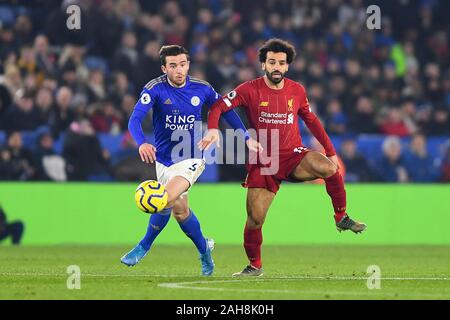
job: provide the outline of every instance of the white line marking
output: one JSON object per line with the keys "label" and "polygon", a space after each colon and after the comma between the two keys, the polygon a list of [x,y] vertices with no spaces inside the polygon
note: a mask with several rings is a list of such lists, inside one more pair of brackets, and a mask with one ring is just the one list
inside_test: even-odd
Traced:
{"label": "white line marking", "polygon": [[300,292],[295,290],[288,290],[266,289],[262,289],[228,288],[222,288],[202,287],[190,286],[193,284],[202,284],[221,283],[225,283],[242,282],[242,280],[211,280],[209,281],[195,281],[189,282],[167,283],[161,283],[157,285],[160,287],[174,289],[185,289],[200,290],[223,291],[228,291],[251,292],[259,292],[284,293],[295,293]]}
{"label": "white line marking", "polygon": [[[228,280],[231,281],[252,281],[283,280],[326,281],[330,280],[341,281],[357,281],[362,280],[367,281],[368,277],[331,276],[262,276],[264,277],[252,278],[240,278],[240,280]],[[197,274],[176,275],[148,274],[118,274],[82,273],[83,276],[94,277],[144,277],[167,278],[190,278],[203,277]],[[450,281],[450,277],[382,277],[381,280],[400,281]],[[56,276],[67,277],[67,274],[51,273],[30,273],[22,272],[24,273],[8,272],[0,272],[0,276]],[[230,279],[232,276],[213,276],[207,278],[214,279]]]}
{"label": "white line marking", "polygon": [[[181,289],[205,291],[217,291],[222,292],[226,291],[231,292],[256,292],[263,293],[267,292],[274,293],[303,294],[307,294],[327,296],[327,295],[350,296],[360,296],[358,295],[371,296],[376,295],[396,297],[410,297],[449,298],[450,294],[432,293],[420,293],[416,294],[404,293],[392,293],[382,292],[378,290],[370,291],[334,291],[324,290],[320,291],[314,290],[288,290],[266,289],[256,289],[234,288],[199,287],[194,285],[221,283],[232,283],[245,281],[264,282],[264,279],[259,278],[257,279],[223,280],[198,281],[171,283],[161,283],[157,286],[170,289]],[[311,280],[309,279],[291,279],[284,279],[286,280]],[[267,279],[265,280],[278,280],[274,278]]]}

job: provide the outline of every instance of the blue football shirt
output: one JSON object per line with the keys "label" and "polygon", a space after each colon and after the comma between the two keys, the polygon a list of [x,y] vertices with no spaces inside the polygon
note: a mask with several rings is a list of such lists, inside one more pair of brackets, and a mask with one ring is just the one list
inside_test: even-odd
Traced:
{"label": "blue football shirt", "polygon": [[[167,77],[165,74],[148,82],[142,91],[139,99],[135,106],[134,114],[137,112],[145,115],[153,108],[153,122],[155,138],[156,156],[157,161],[167,166],[182,160],[192,158],[202,158],[203,154],[197,147],[197,142],[202,138],[201,113],[203,105],[211,106],[221,97],[207,82],[188,76],[187,75],[185,86],[178,88],[169,84]],[[144,138],[129,128],[138,145],[144,142]]]}

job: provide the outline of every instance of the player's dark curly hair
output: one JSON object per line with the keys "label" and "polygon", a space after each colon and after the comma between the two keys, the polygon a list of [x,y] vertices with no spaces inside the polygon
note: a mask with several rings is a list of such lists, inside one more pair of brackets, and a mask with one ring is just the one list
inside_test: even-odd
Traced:
{"label": "player's dark curly hair", "polygon": [[169,56],[176,56],[182,54],[186,54],[188,62],[190,58],[187,49],[181,46],[177,45],[168,45],[166,46],[162,46],[159,52],[161,65],[166,65],[166,57]]}
{"label": "player's dark curly hair", "polygon": [[266,62],[267,56],[267,52],[271,51],[276,53],[281,52],[282,52],[286,53],[287,57],[287,63],[290,64],[294,60],[296,53],[294,46],[288,42],[277,38],[273,38],[265,42],[263,46],[259,49],[259,61],[262,63]]}

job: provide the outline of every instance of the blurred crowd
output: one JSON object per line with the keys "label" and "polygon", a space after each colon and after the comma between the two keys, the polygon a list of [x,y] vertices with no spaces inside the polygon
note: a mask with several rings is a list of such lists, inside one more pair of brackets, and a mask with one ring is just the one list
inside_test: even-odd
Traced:
{"label": "blurred crowd", "polygon": [[[297,47],[297,57],[291,66],[287,76],[304,84],[312,107],[321,119],[330,135],[343,138],[341,157],[346,165],[348,181],[434,182],[450,180],[450,164],[449,147],[444,145],[437,159],[427,154],[427,138],[437,136],[449,138],[450,86],[449,22],[450,2],[445,0],[368,1],[320,0],[203,0],[153,1],[113,0],[43,1],[16,1],[0,4],[0,131],[6,135],[0,150],[0,180],[138,180],[144,177],[145,166],[137,158],[134,143],[127,132],[127,121],[144,84],[161,74],[158,51],[162,44],[177,44],[185,46],[191,54],[191,75],[208,81],[220,94],[225,94],[238,84],[261,75],[257,54],[258,47],[268,38],[279,37],[292,42]],[[355,138],[364,134],[379,134],[387,136],[379,152],[383,159],[372,161],[358,152]],[[121,153],[113,155],[98,142],[97,134],[123,135]],[[381,30],[371,30],[366,27],[366,7],[375,3],[381,7]],[[81,30],[68,30],[66,7],[76,3],[81,9]],[[36,132],[36,137],[32,146],[23,144],[23,132]],[[230,170],[237,170],[240,176],[242,167],[223,166],[220,177],[231,177]],[[57,153],[52,145],[63,136],[63,150]],[[412,138],[406,152],[402,152],[401,138]],[[152,131],[151,116],[143,126],[146,131]]]}

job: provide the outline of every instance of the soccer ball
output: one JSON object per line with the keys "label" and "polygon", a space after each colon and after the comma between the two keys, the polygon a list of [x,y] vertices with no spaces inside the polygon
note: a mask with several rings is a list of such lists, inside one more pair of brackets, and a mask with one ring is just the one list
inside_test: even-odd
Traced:
{"label": "soccer ball", "polygon": [[141,211],[152,214],[159,212],[163,210],[167,204],[168,198],[168,194],[163,185],[157,181],[153,180],[148,180],[141,183],[137,188],[135,192],[135,201],[137,206]]}

